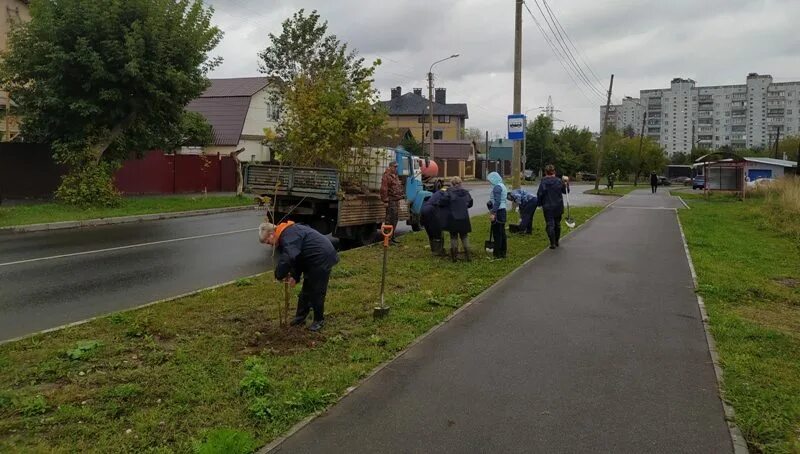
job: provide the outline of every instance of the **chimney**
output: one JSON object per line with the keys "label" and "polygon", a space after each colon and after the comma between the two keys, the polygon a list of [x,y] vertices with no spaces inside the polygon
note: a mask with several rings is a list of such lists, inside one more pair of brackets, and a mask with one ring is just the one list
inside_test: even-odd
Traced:
{"label": "chimney", "polygon": [[422,88],[414,88],[413,91],[414,94],[420,96],[422,96]]}
{"label": "chimney", "polygon": [[438,104],[446,104],[446,89],[444,88],[436,88],[435,91],[434,101]]}
{"label": "chimney", "polygon": [[391,98],[392,100],[397,98],[401,96],[402,95],[402,91],[400,86],[398,86],[396,87],[391,89]]}

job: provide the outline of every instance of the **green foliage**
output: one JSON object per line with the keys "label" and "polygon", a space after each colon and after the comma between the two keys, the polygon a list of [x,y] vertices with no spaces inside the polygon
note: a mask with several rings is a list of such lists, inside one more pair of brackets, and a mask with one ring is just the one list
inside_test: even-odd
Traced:
{"label": "green foliage", "polygon": [[253,452],[259,446],[251,434],[239,430],[224,428],[211,430],[202,441],[195,441],[193,444],[193,450],[195,454],[248,454]]}
{"label": "green foliage", "polygon": [[258,397],[252,401],[248,407],[248,413],[254,420],[266,421],[270,420],[279,413],[276,406],[271,397]]}
{"label": "green foliage", "polygon": [[553,132],[553,124],[551,119],[545,115],[539,115],[533,122],[528,124],[526,144],[526,167],[538,173],[543,165],[554,164],[559,174],[573,175],[581,171],[594,171],[595,145],[591,132],[587,129],[579,129],[574,126],[566,126],[557,133]]}
{"label": "green foliage", "polygon": [[46,413],[49,407],[44,396],[40,395],[36,395],[29,398],[22,400],[19,405],[19,410],[22,415],[28,417],[37,416]]}
{"label": "green foliage", "polygon": [[675,165],[689,165],[693,163],[692,157],[690,153],[677,152],[679,153],[673,153],[669,158],[670,164]]}
{"label": "green foliage", "polygon": [[79,360],[83,360],[90,356],[94,351],[102,345],[102,343],[93,339],[92,341],[82,341],[77,343],[74,348],[66,351],[65,354],[69,359],[75,361]]}
{"label": "green foliage", "polygon": [[275,82],[276,90],[272,96],[274,104],[280,105],[282,110],[276,132],[275,146],[282,161],[301,166],[332,166],[344,172],[355,159],[366,156],[362,150],[384,125],[386,115],[384,110],[375,108],[379,95],[372,85],[374,72],[380,61],[366,67],[361,59],[335,36],[327,34],[327,25],[314,10],[308,17],[302,9],[283,23],[281,35],[269,34],[270,45],[259,54],[262,59],[259,69]]}
{"label": "green foliage", "polygon": [[245,363],[246,372],[244,377],[240,383],[240,393],[245,396],[260,396],[265,394],[271,389],[271,384],[267,374],[266,369],[262,363],[256,358],[250,357]]}
{"label": "green foliage", "polygon": [[115,166],[106,162],[100,162],[94,165],[90,164],[78,166],[69,173],[63,176],[61,184],[55,194],[55,198],[59,201],[66,204],[84,208],[90,206],[111,208],[121,205],[121,195],[114,185],[112,179],[113,170]]}
{"label": "green foliage", "polygon": [[416,140],[412,134],[407,134],[401,141],[400,145],[407,151],[413,155],[418,156],[423,156],[423,149],[421,144]]}
{"label": "green foliage", "polygon": [[209,146],[213,141],[212,128],[205,117],[201,114],[195,112],[185,111],[182,114],[180,124],[180,142],[177,146]]}
{"label": "green foliage", "polygon": [[238,279],[234,284],[238,287],[243,287],[255,285],[252,279],[250,278],[241,278],[243,279]]}
{"label": "green foliage", "polygon": [[[69,1],[41,0],[31,4],[31,21],[13,29],[9,37],[9,49],[0,60],[0,81],[13,94],[22,123],[22,133],[26,140],[53,144],[58,161],[69,165],[75,174],[81,174],[103,159],[113,161],[126,157],[132,151],[138,152],[155,148],[168,148],[178,131],[184,106],[207,87],[206,73],[221,61],[207,56],[220,40],[221,32],[211,24],[212,10],[205,8],[200,0],[73,0]],[[93,191],[72,191],[68,200],[81,203],[104,203],[92,199]],[[64,180],[62,187],[79,183],[81,178]],[[104,188],[106,181],[96,181]]]}

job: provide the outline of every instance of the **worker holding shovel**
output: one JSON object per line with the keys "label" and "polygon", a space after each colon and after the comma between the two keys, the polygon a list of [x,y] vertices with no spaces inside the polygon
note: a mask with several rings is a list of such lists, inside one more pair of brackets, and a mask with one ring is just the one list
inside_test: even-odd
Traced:
{"label": "worker holding shovel", "polygon": [[564,210],[563,194],[567,194],[569,178],[565,176],[561,178],[556,177],[555,167],[549,164],[545,168],[546,175],[541,182],[537,192],[538,204],[542,207],[546,223],[546,228],[550,244],[550,250],[559,247],[559,242],[561,231],[560,225]]}
{"label": "worker holding shovel", "polygon": [[301,279],[305,279],[299,297],[296,315],[290,323],[291,326],[303,325],[309,313],[313,310],[313,322],[309,329],[318,332],[324,325],[324,303],[332,268],[339,262],[338,254],[329,239],[310,227],[288,221],[275,225],[267,222],[260,225],[259,233],[260,241],[273,247],[278,256],[275,266],[275,276],[277,280],[288,281],[290,287],[294,287]]}

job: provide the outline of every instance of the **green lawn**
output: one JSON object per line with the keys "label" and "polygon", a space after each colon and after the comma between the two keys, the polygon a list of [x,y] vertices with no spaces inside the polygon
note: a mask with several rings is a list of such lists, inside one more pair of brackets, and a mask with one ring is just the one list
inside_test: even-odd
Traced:
{"label": "green lawn", "polygon": [[790,232],[796,229],[800,218],[775,216],[776,209],[762,198],[740,202],[733,197],[716,195],[709,201],[693,197],[686,198],[692,210],[681,210],[680,215],[699,280],[699,291],[706,303],[710,317],[711,330],[716,340],[723,366],[725,395],[736,411],[737,422],[749,444],[751,452],[780,453],[800,453],[800,246]]}
{"label": "green lawn", "polygon": [[226,196],[190,197],[173,196],[175,197],[132,197],[123,199],[121,206],[113,208],[78,208],[55,203],[51,203],[5,207],[0,206],[0,227],[67,221],[71,221],[125,216],[199,210],[225,207],[253,205],[253,200],[247,197]]}
{"label": "green lawn", "polygon": [[627,194],[636,189],[642,189],[646,187],[641,185],[640,186],[626,185],[615,184],[614,189],[605,188],[605,184],[601,184],[599,190],[592,189],[584,191],[585,194],[600,195],[604,195],[623,196]]}
{"label": "green lawn", "polygon": [[[491,261],[481,247],[488,236],[488,220],[484,215],[473,219],[474,261],[455,263],[431,257],[424,232],[403,236],[401,248],[392,248],[386,287],[391,314],[380,322],[372,319],[371,308],[378,300],[382,248],[373,246],[344,252],[332,276],[326,310],[328,324],[320,335],[301,329],[282,329],[277,326],[277,306],[282,300],[282,287],[268,274],[183,299],[102,318],[86,324],[0,346],[0,452],[186,452],[208,437],[223,452],[237,453],[230,445],[232,438],[249,447],[268,443],[306,416],[326,408],[356,382],[464,304],[547,246],[541,214],[537,211],[534,236],[510,236],[508,260]],[[601,208],[576,208],[571,211],[580,224]]]}

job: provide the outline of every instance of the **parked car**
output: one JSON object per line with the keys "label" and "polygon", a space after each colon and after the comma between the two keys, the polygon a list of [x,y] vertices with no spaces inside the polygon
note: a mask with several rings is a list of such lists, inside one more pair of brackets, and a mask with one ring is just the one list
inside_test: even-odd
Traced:
{"label": "parked car", "polygon": [[670,186],[671,184],[670,180],[665,177],[666,176],[658,176],[658,185],[661,186]]}
{"label": "parked car", "polygon": [[524,171],[524,180],[529,181],[535,181],[536,179],[536,175],[532,170],[528,169],[527,169],[525,170]]}
{"label": "parked car", "polygon": [[692,188],[693,190],[698,189],[704,189],[705,185],[705,180],[704,176],[700,175],[692,179]]}
{"label": "parked car", "polygon": [[595,174],[587,173],[583,173],[581,176],[581,180],[584,181],[596,181],[597,179],[597,175]]}
{"label": "parked car", "polygon": [[755,188],[761,186],[765,186],[771,184],[776,180],[772,178],[757,178],[757,179],[750,181],[747,182],[747,186],[750,188]]}
{"label": "parked car", "polygon": [[672,184],[681,185],[687,185],[691,184],[691,177],[681,176],[680,177],[676,177],[670,180]]}

